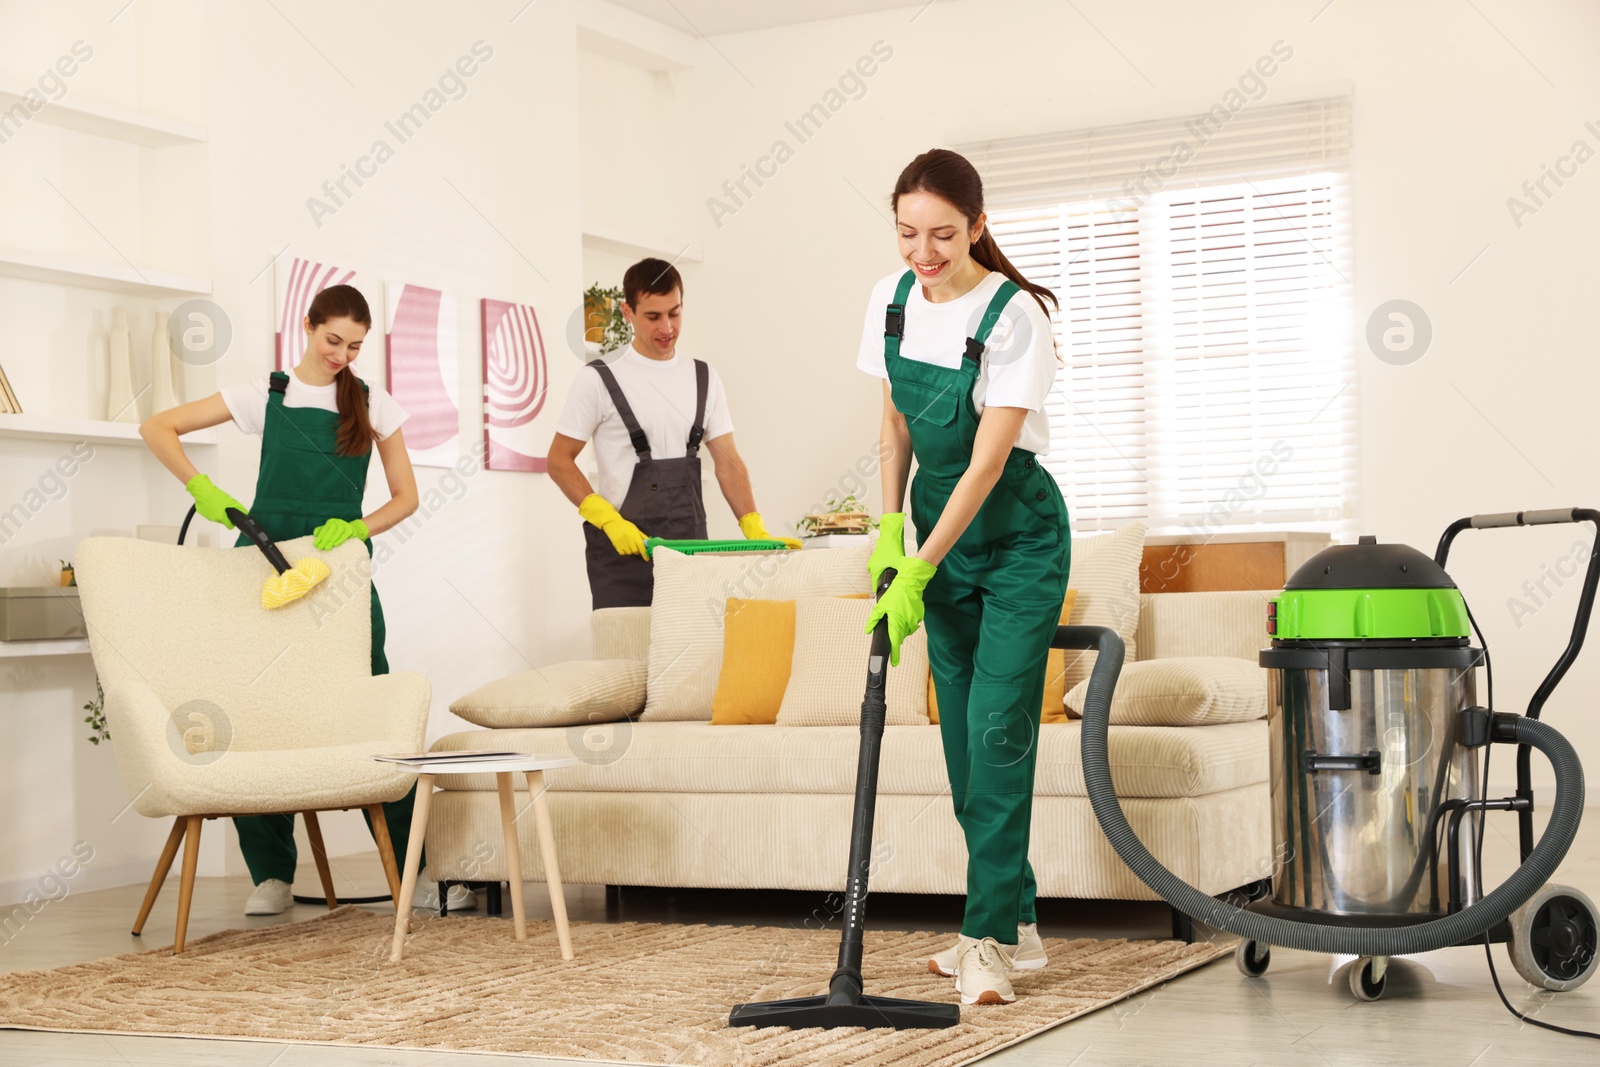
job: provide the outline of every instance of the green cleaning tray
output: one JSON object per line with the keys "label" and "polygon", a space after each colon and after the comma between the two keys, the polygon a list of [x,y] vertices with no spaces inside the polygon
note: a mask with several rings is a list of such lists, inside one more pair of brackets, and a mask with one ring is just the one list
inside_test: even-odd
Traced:
{"label": "green cleaning tray", "polygon": [[674,540],[651,537],[646,540],[646,558],[658,547],[663,547],[686,554],[722,552],[740,552],[786,550],[787,546],[783,542],[775,540],[752,540],[740,539],[718,540]]}

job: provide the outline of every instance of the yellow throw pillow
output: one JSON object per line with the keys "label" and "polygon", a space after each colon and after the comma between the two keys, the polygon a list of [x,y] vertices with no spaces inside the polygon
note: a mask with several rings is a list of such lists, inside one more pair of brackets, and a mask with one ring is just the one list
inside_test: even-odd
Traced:
{"label": "yellow throw pillow", "polygon": [[[1064,705],[1066,671],[1064,650],[1050,649],[1048,656],[1044,692],[1041,704],[1041,723],[1069,722]],[[1069,589],[1065,595],[1059,618],[1060,624],[1067,625],[1077,597],[1077,590]],[[928,697],[928,713],[931,724],[939,721],[934,682],[930,671]]]}
{"label": "yellow throw pillow", "polygon": [[[722,663],[712,704],[711,724],[730,725],[775,724],[790,675],[796,631],[795,600],[776,600],[727,598],[724,619]],[[865,599],[870,594],[850,594],[847,599]]]}

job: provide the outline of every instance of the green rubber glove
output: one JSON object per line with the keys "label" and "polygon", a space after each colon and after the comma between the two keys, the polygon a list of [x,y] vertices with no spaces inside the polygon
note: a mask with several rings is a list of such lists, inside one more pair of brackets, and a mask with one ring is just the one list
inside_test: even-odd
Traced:
{"label": "green rubber glove", "polygon": [[904,513],[884,513],[880,519],[878,540],[869,559],[869,571],[872,591],[876,594],[881,574],[886,568],[897,567],[904,556]]}
{"label": "green rubber glove", "polygon": [[313,531],[315,548],[322,551],[328,551],[353,538],[364,541],[370,539],[370,532],[363,519],[348,521],[337,518],[331,518]]}
{"label": "green rubber glove", "polygon": [[906,556],[896,565],[897,574],[888,588],[876,603],[868,621],[866,632],[871,634],[880,619],[887,617],[889,624],[891,666],[899,666],[901,644],[916,632],[924,617],[923,593],[927,584],[936,573],[938,568],[915,556]]}
{"label": "green rubber glove", "polygon": [[231,529],[235,528],[234,524],[226,515],[227,509],[232,508],[244,513],[248,513],[244,505],[228,494],[214,486],[208,476],[198,473],[186,483],[185,489],[194,498],[196,510],[202,517]]}

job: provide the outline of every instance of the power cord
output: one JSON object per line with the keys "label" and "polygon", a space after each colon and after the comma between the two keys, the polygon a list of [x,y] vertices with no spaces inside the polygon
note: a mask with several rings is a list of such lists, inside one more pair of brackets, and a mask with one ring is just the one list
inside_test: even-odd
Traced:
{"label": "power cord", "polygon": [[[1482,936],[1488,967],[1495,990],[1506,1010],[1519,1020],[1539,1028],[1572,1036],[1600,1039],[1600,1033],[1570,1028],[1538,1020],[1520,1011],[1510,1003],[1499,980],[1493,955],[1490,934],[1486,929]],[[1488,812],[1480,810],[1475,844],[1474,865],[1474,882],[1478,899],[1484,897],[1482,856]],[[1462,597],[1470,624],[1484,650],[1488,702],[1486,707],[1494,709],[1492,662],[1486,637]],[[1486,800],[1493,747],[1492,743],[1485,745],[1479,800]]]}

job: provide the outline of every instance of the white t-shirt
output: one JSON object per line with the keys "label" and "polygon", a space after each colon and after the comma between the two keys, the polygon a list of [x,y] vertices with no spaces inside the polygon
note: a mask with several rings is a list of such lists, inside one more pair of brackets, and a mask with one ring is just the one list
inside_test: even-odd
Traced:
{"label": "white t-shirt", "polygon": [[[221,395],[236,425],[245,433],[259,435],[263,432],[268,404],[270,377],[264,376],[232,385],[221,390]],[[368,413],[379,440],[387,438],[405,422],[408,415],[387,391],[368,383]],[[290,370],[283,404],[287,407],[318,408],[337,413],[337,385],[313,386],[303,382]]]}
{"label": "white t-shirt", "polygon": [[[980,415],[986,406],[1025,408],[1028,412],[1014,446],[1044,456],[1050,445],[1048,418],[1043,409],[1059,368],[1049,319],[1031,294],[1021,290],[1010,298],[987,339],[981,370],[973,389],[973,405]],[[902,357],[952,369],[958,369],[964,357],[966,339],[974,335],[994,293],[1005,280],[1000,272],[990,272],[976,287],[956,300],[930,304],[920,284],[914,283],[906,300],[904,331],[899,350]],[[887,380],[884,350],[885,312],[905,271],[898,271],[875,283],[868,305],[857,364],[863,372]]]}
{"label": "white t-shirt", "polygon": [[[621,353],[608,356],[608,365],[649,442],[653,460],[684,457],[696,407],[696,377],[693,358],[677,350],[669,360],[654,360],[641,355],[630,345]],[[598,470],[597,493],[617,507],[623,503],[637,460],[630,436],[597,370],[585,367],[576,375],[555,432],[577,440],[593,442]],[[714,368],[709,368],[705,422],[705,442],[732,432],[733,426],[724,387]],[[703,441],[700,456],[707,457]]]}

